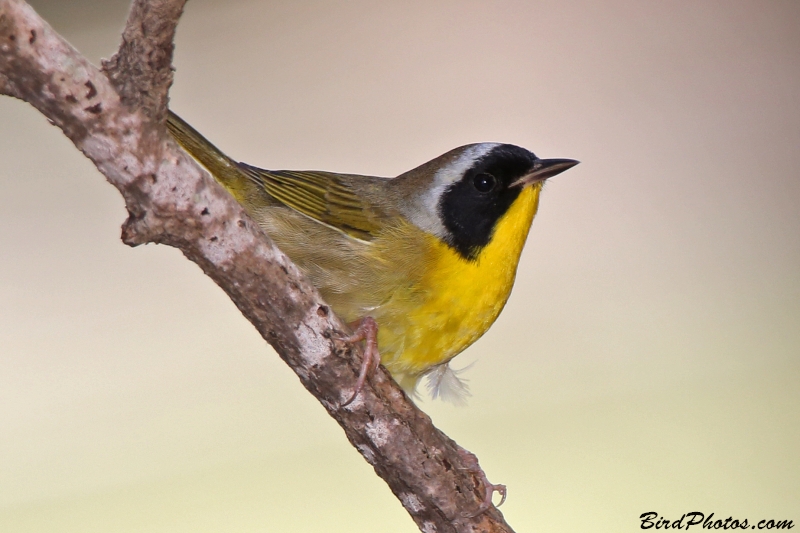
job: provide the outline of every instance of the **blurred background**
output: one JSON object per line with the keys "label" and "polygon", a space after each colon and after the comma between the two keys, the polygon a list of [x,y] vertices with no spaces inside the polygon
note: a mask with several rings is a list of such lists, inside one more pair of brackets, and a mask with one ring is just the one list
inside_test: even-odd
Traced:
{"label": "blurred background", "polygon": [[[464,368],[474,395],[465,409],[427,400],[420,405],[449,436],[477,454],[490,479],[510,487],[503,513],[517,532],[638,531],[640,514],[653,511],[672,520],[695,510],[720,518],[800,520],[800,65],[800,3],[790,0],[573,1],[294,2],[191,0],[178,29],[172,107],[233,157],[266,168],[305,168],[393,176],[466,142],[501,141],[528,147],[542,157],[578,158],[583,164],[548,183],[519,270],[516,288],[495,327],[453,364]],[[214,284],[174,249],[153,245],[130,249],[118,239],[125,212],[120,196],[62,134],[28,104],[0,97],[0,532],[228,532],[295,531],[411,533],[417,529],[387,488],[345,439],[343,433]],[[127,0],[36,0],[31,5],[95,63],[114,52],[127,14]]]}

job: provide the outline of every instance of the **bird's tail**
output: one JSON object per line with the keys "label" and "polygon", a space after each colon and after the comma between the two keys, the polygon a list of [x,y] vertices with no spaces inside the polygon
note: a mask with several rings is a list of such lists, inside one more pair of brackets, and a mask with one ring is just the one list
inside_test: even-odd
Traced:
{"label": "bird's tail", "polygon": [[220,182],[240,203],[246,202],[249,192],[253,187],[251,180],[243,173],[237,162],[227,156],[191,126],[173,112],[169,111],[167,126],[169,132],[179,145],[208,170],[216,180]]}

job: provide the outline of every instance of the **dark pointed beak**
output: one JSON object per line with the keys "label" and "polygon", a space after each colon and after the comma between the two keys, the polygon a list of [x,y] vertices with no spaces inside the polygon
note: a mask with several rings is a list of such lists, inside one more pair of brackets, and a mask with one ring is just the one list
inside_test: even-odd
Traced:
{"label": "dark pointed beak", "polygon": [[524,186],[537,182],[541,182],[565,171],[571,168],[579,163],[579,161],[570,159],[537,159],[534,163],[533,170],[510,185],[511,187]]}

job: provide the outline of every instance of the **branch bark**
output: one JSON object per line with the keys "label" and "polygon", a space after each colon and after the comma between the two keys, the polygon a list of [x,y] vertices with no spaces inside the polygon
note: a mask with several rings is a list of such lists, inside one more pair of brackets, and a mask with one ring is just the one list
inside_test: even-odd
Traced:
{"label": "branch bark", "polygon": [[347,329],[292,263],[244,212],[235,200],[170,139],[164,127],[172,68],[173,36],[186,0],[134,0],[118,52],[99,69],[92,65],[52,29],[22,0],[0,0],[0,93],[26,100],[60,128],[123,195],[129,215],[122,232],[122,241],[131,246],[152,242],[178,247],[189,260],[196,262],[230,297],[247,318],[344,430],[347,438],[382,477],[423,532],[512,532],[495,507],[474,517],[467,516],[480,507],[485,489],[456,443],[434,427],[430,419],[410,401],[381,366],[357,399],[345,408],[339,407],[348,398],[357,377],[361,352],[335,340],[333,333]]}

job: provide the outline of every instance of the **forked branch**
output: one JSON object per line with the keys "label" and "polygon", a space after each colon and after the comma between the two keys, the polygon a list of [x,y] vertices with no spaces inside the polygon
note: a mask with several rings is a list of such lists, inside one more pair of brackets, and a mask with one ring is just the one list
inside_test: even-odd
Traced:
{"label": "forked branch", "polygon": [[173,37],[185,0],[134,0],[118,53],[98,69],[76,51],[22,0],[0,0],[0,93],[19,98],[33,105],[52,123],[59,127],[123,195],[129,215],[121,236],[126,244],[161,243],[179,248],[187,258],[197,263],[225,292],[344,430],[350,441],[390,487],[423,532],[511,532],[496,508],[469,518],[471,511],[479,508],[484,496],[483,481],[475,475],[456,444],[433,426],[429,418],[410,401],[381,367],[354,402],[342,408],[356,381],[362,354],[336,341],[330,333],[347,329],[295,267],[274,245],[228,193],[170,140],[164,126],[172,68]]}

